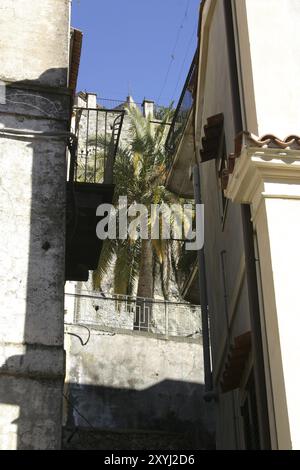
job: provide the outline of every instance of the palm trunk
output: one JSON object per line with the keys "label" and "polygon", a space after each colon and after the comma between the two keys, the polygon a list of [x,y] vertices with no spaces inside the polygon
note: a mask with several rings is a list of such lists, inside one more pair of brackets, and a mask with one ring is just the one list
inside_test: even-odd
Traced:
{"label": "palm trunk", "polygon": [[137,293],[137,297],[152,298],[153,296],[153,253],[151,244],[151,240],[142,240],[141,253],[140,265],[138,286]]}
{"label": "palm trunk", "polygon": [[165,255],[162,264],[160,265],[161,275],[161,280],[162,290],[164,297],[165,300],[169,300],[170,286],[170,264],[171,264],[169,251],[171,247],[167,246],[165,251]]}
{"label": "palm trunk", "polygon": [[[153,253],[151,244],[151,240],[142,240],[141,252],[140,267],[137,294],[138,297],[147,298],[153,298]],[[134,328],[140,330],[149,331],[151,323],[152,302],[143,301],[139,299],[136,305],[136,314]]]}

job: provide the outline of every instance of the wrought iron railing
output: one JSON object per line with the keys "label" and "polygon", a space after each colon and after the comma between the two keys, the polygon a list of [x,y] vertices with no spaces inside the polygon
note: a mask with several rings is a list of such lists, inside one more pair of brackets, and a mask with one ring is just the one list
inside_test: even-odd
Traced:
{"label": "wrought iron railing", "polygon": [[119,143],[123,120],[125,111],[121,110],[97,108],[74,108],[72,126],[77,139],[77,146],[76,150],[71,157],[69,165],[69,181],[88,183],[113,183],[113,166]]}
{"label": "wrought iron railing", "polygon": [[195,87],[196,75],[196,54],[195,54],[182,92],[176,109],[174,115],[169,131],[166,141],[166,149],[171,158],[171,161],[176,152],[178,146],[184,133],[190,114],[193,108],[194,101],[195,97],[194,91]]}
{"label": "wrought iron railing", "polygon": [[102,329],[127,330],[145,332],[152,334],[162,335],[165,337],[184,337],[197,338],[201,336],[201,310],[199,306],[195,306],[185,302],[174,302],[119,295],[109,296],[105,296],[97,292],[81,291],[80,294],[66,293],[66,297],[74,297],[73,310],[73,323],[93,326]]}

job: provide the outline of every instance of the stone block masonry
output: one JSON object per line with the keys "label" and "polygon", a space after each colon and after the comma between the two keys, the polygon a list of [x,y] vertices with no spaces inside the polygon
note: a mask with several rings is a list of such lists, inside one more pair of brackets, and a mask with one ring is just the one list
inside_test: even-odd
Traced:
{"label": "stone block masonry", "polygon": [[13,0],[2,0],[0,8],[0,78],[6,85],[6,102],[0,105],[0,251],[0,292],[1,296],[0,325],[0,449],[59,449],[61,445],[62,393],[65,368],[63,344],[65,220],[66,140],[61,134],[68,131],[70,111],[70,94],[68,88],[69,46],[69,0]]}

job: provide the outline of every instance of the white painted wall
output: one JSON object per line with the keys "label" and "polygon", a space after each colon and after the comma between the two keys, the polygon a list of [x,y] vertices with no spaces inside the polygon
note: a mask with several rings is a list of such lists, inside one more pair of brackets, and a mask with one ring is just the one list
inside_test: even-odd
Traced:
{"label": "white painted wall", "polygon": [[299,79],[300,73],[300,64],[299,60],[300,48],[299,26],[300,16],[300,0],[235,0],[238,15],[240,46],[240,58],[242,65],[243,85],[248,117],[248,126],[246,130],[250,131],[260,136],[271,133],[283,139],[292,134],[299,134],[300,108],[298,104],[300,99]]}
{"label": "white painted wall", "polygon": [[[279,358],[274,344],[272,347],[272,339],[276,337],[273,324],[272,317],[276,313],[269,310],[268,305],[272,305],[272,290],[265,292],[266,311],[269,315],[269,331],[270,345],[274,352],[271,364],[273,361],[273,373],[274,381],[282,366],[288,416],[289,430],[284,433],[282,427],[284,420],[277,420],[277,427],[279,434],[279,442],[280,448],[300,449],[300,406],[299,401],[300,375],[298,371],[300,360],[299,336],[300,326],[299,280],[300,276],[300,250],[298,249],[300,236],[300,185],[294,186],[293,194],[280,183],[266,183],[265,188],[266,193],[270,195],[265,198],[265,214],[267,222],[272,273],[268,275],[273,277],[277,321],[282,365],[274,363],[274,358]],[[278,396],[277,413],[281,413],[282,408],[280,404],[283,399]],[[276,198],[277,194],[282,195],[290,194],[290,197],[282,198]],[[290,433],[291,444],[286,440]],[[262,252],[261,257],[263,258],[267,253]],[[259,239],[260,244],[260,238],[267,235],[260,234]],[[275,386],[274,393],[278,394]]]}
{"label": "white painted wall", "polygon": [[272,449],[300,449],[300,409],[298,395],[300,384],[300,377],[298,373],[300,357],[299,339],[300,319],[299,287],[300,267],[299,241],[300,233],[300,186],[299,181],[300,158],[296,151],[290,150],[253,148],[243,151],[237,162],[227,190],[228,197],[237,202],[250,203],[253,221],[258,243],[258,251],[261,279],[263,308],[261,312],[261,321],[264,326],[264,348],[265,362],[268,366],[267,374],[269,411],[272,445]]}

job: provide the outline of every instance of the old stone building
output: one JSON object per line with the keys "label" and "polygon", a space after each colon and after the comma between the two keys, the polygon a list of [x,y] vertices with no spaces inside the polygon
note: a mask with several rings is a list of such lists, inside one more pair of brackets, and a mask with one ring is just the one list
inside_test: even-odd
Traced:
{"label": "old stone building", "polygon": [[1,361],[0,376],[0,449],[58,449],[61,444],[62,398],[64,375],[64,282],[66,149],[69,138],[69,131],[72,95],[72,86],[76,86],[77,64],[70,59],[70,2],[66,0],[44,0],[42,8],[39,0],[29,2],[2,0],[1,5],[0,28],[0,77],[6,88],[6,98],[0,105],[0,159],[1,171],[0,200],[1,252],[0,275],[1,303],[0,322]]}
{"label": "old stone building", "polygon": [[[213,422],[202,401],[203,387],[200,320],[199,308],[179,323],[175,314],[180,308],[161,306],[165,316],[155,313],[151,331],[133,332],[132,310],[114,310],[109,320],[117,313],[114,323],[90,325],[90,340],[81,351],[82,325],[64,325],[64,281],[84,281],[97,265],[102,244],[96,237],[96,209],[101,202],[111,202],[113,193],[112,166],[117,149],[124,113],[117,109],[112,115],[110,109],[94,122],[105,128],[106,150],[102,168],[91,169],[88,160],[90,147],[83,158],[84,150],[77,141],[76,112],[73,107],[80,56],[82,34],[70,26],[70,0],[23,1],[3,0],[1,4],[0,33],[1,58],[0,87],[1,242],[0,282],[2,297],[0,317],[1,330],[0,399],[0,449],[60,449],[62,445],[63,395],[67,400],[65,408],[67,420],[67,447],[74,444],[68,433],[72,434],[85,423],[85,411],[99,431],[103,448],[103,429],[107,440],[111,439],[109,431],[130,427],[131,431],[122,443],[137,448],[162,445],[171,449],[181,446],[183,434],[188,446],[212,446]],[[94,96],[90,95],[82,115],[87,125],[90,104],[94,115],[97,110]],[[64,385],[66,370],[64,344],[64,332],[66,337],[66,348],[70,351],[65,392]],[[152,103],[144,101],[144,113],[151,113]],[[126,399],[131,413],[126,413],[122,404]],[[144,425],[152,435],[142,438]],[[120,324],[120,318],[126,314],[126,326]],[[84,440],[79,439],[78,448],[84,448]],[[91,384],[96,384],[101,393],[96,393]],[[92,392],[85,395],[80,394],[83,389]],[[180,368],[177,358],[181,355]]]}
{"label": "old stone building", "polygon": [[[205,449],[214,447],[214,403],[206,404],[203,399],[204,389],[201,312],[200,307],[181,301],[174,279],[170,290],[170,300],[165,302],[158,281],[154,291],[154,299],[145,299],[129,296],[115,295],[113,284],[114,273],[112,269],[101,284],[102,291],[94,291],[92,270],[87,281],[66,283],[65,310],[66,333],[65,338],[66,362],[64,430],[64,446],[69,449],[149,449],[162,448],[167,449],[190,448]],[[81,170],[81,178],[85,177],[84,170],[86,160],[90,161],[93,171],[89,174],[92,179],[101,175],[100,165],[96,163],[103,155],[101,143],[108,141],[118,114],[129,107],[138,107],[145,117],[150,114],[153,126],[158,122],[157,109],[151,101],[145,100],[143,104],[136,104],[130,96],[124,103],[100,99],[93,93],[79,93],[75,101],[73,129],[78,137],[78,160]],[[129,145],[132,138],[130,131],[131,120],[125,111],[118,143],[123,148]],[[139,321],[135,320],[139,309]],[[147,313],[151,307],[151,315]]]}
{"label": "old stone building", "polygon": [[[180,292],[186,301],[109,296],[92,292],[89,275],[97,266],[103,243],[96,237],[96,210],[100,203],[111,203],[114,194],[113,164],[124,130],[129,129],[124,108],[135,105],[129,97],[127,103],[97,105],[97,95],[88,92],[75,96],[83,33],[70,27],[71,0],[0,0],[0,223],[1,243],[0,272],[0,449],[58,449],[62,448],[199,449],[300,449],[299,373],[300,351],[298,337],[300,312],[298,299],[300,260],[298,241],[300,237],[300,149],[298,91],[300,41],[298,35],[300,4],[298,0],[201,0],[197,49],[165,143],[171,161],[165,186],[175,194],[205,205],[205,245],[198,253],[186,254]],[[144,115],[155,113],[154,103],[144,100]],[[98,160],[98,132],[101,138],[101,156]]]}

